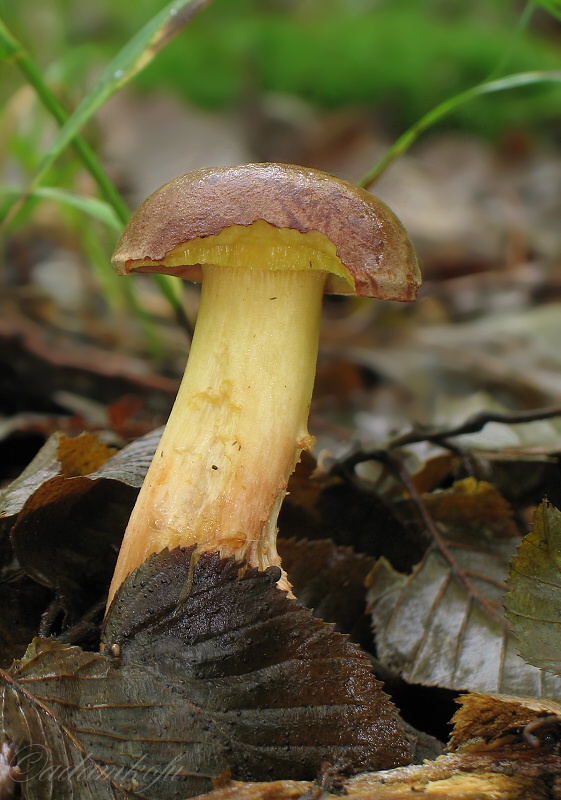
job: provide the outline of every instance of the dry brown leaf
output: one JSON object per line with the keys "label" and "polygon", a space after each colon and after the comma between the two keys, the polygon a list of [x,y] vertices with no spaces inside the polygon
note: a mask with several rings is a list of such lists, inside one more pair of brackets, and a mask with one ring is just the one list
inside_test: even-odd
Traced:
{"label": "dry brown leaf", "polygon": [[446,452],[430,458],[424,463],[422,467],[412,478],[415,487],[419,493],[424,494],[432,491],[446,478],[453,473],[460,463],[460,457],[454,453]]}
{"label": "dry brown leaf", "polygon": [[472,477],[457,481],[450,489],[423,495],[423,501],[434,519],[445,524],[464,528],[468,526],[479,525],[498,537],[511,538],[518,536],[518,531],[513,521],[510,507],[495,486],[485,481],[478,481]]}
{"label": "dry brown leaf", "polygon": [[67,437],[63,432],[58,432],[51,436],[20,476],[0,493],[0,519],[7,520],[17,515],[31,495],[48,480],[60,476],[68,478],[84,476],[96,471],[116,453],[115,449],[100,441],[97,434],[85,433],[75,437]]}

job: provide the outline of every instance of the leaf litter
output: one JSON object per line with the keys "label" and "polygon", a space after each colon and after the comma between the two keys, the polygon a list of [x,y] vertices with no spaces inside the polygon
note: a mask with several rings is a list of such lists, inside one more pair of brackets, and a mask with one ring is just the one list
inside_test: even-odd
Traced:
{"label": "leaf litter", "polygon": [[[16,749],[20,781],[26,797],[124,797],[180,798],[208,791],[225,770],[240,780],[263,780],[272,774],[280,778],[313,778],[324,761],[340,760],[356,769],[391,767],[409,760],[408,746],[391,704],[372,675],[368,659],[355,646],[276,589],[280,569],[250,570],[239,578],[240,565],[209,554],[192,563],[192,550],[165,551],[152,557],[125,581],[107,614],[102,635],[103,652],[91,653],[47,639],[35,639],[21,660],[2,676],[2,720],[5,733]],[[193,576],[187,590],[186,575]]]}
{"label": "leaf litter", "polygon": [[[559,696],[557,677],[541,669],[554,663],[550,652],[536,650],[530,638],[526,644],[516,621],[531,618],[528,608],[508,605],[514,631],[500,612],[509,561],[545,493],[559,506],[559,423],[556,413],[520,425],[517,415],[558,404],[558,309],[555,303],[516,315],[484,314],[460,327],[446,309],[460,307],[466,283],[483,286],[476,276],[461,276],[431,288],[417,306],[422,326],[401,317],[397,342],[383,344],[358,330],[329,355],[351,367],[353,379],[345,395],[328,402],[320,396],[314,400],[321,444],[330,446],[330,431],[341,434],[343,417],[366,457],[370,448],[391,453],[411,475],[407,487],[386,464],[362,456],[353,466],[292,485],[281,519],[281,535],[297,538],[282,544],[300,598],[347,633],[363,610],[367,594],[360,585],[367,567],[378,558],[368,592],[374,617],[384,611],[373,632],[361,630],[360,645],[392,681],[392,669],[408,680],[481,692],[462,696],[463,708],[470,708],[460,735],[458,714],[448,753],[429,763],[340,780],[344,764],[314,764],[314,781],[294,782],[295,772],[271,785],[230,782],[226,770],[190,793],[219,785],[214,794],[245,796],[316,796],[344,791],[371,797],[410,796],[412,790],[431,796],[548,797],[558,790],[558,707],[544,695]],[[4,665],[24,656],[25,645],[39,629],[43,612],[55,601],[65,600],[64,611],[52,628],[53,639],[37,639],[35,646],[46,664],[63,658],[85,670],[109,663],[109,670],[133,670],[114,655],[98,652],[100,616],[96,642],[71,637],[89,651],[64,642],[65,631],[74,630],[103,594],[126,515],[125,506],[133,500],[157,440],[157,432],[88,467],[65,468],[56,439],[37,464],[2,495],[0,582],[15,609],[1,625]],[[407,662],[399,639],[403,608],[411,610],[409,646],[422,639],[419,650]],[[542,613],[536,624],[525,625],[533,635],[543,623],[543,638],[555,656],[554,616]],[[490,421],[477,432],[450,433],[480,412],[504,417],[501,421]],[[456,567],[438,550],[425,523],[428,515],[456,560]],[[526,576],[530,600],[536,587],[547,588],[549,579],[535,566]],[[391,444],[415,417],[414,442]],[[87,602],[78,602],[77,586],[89,582]],[[118,514],[98,515],[103,504],[122,509]],[[458,565],[474,586],[472,593],[457,571]],[[83,550],[82,538],[93,539],[94,551]],[[544,560],[554,570],[550,549],[543,547]],[[497,616],[489,615],[480,600],[488,601]],[[427,434],[436,428],[441,433],[438,443]],[[440,301],[437,324],[429,316]],[[58,568],[48,546],[52,536]],[[519,650],[532,662],[531,667],[517,655]],[[510,693],[536,695],[510,699]],[[508,585],[512,591],[515,559]],[[162,696],[158,685],[151,700]],[[513,704],[524,711],[509,712]]]}
{"label": "leaf litter", "polygon": [[[200,592],[192,588],[179,613],[177,585],[184,586],[185,563],[180,583],[168,561],[162,568],[157,558],[151,562],[166,592],[158,591],[152,575],[119,595],[103,628],[103,652],[86,651],[53,639],[37,639],[6,676],[3,718],[7,737],[18,753],[49,753],[48,770],[69,774],[91,757],[97,797],[132,796],[149,780],[144,773],[126,772],[132,782],[114,785],[105,759],[115,759],[115,741],[127,740],[118,769],[128,768],[140,751],[162,793],[141,795],[166,798],[208,792],[225,771],[234,777],[243,796],[245,782],[278,777],[281,795],[293,779],[312,779],[329,762],[362,771],[409,760],[404,729],[384,696],[357,647],[348,658],[371,687],[356,704],[356,678],[352,678],[353,700],[348,694],[349,674],[332,670],[331,637],[336,634],[312,617],[305,617],[304,638],[326,642],[319,650],[329,662],[330,680],[343,695],[343,716],[351,737],[345,746],[332,732],[344,733],[345,725],[327,716],[317,730],[330,730],[323,747],[313,726],[313,747],[303,742],[306,715],[325,705],[325,682],[316,680],[321,658],[312,668],[313,679],[279,664],[279,640],[293,642],[292,634],[275,634],[270,612],[276,602],[287,604],[294,622],[299,606],[281,596],[262,613],[263,639],[273,648],[269,663],[248,669],[249,656],[239,653],[238,631],[249,628],[251,657],[264,651],[254,637],[255,592],[271,596],[275,576],[248,573],[240,583],[238,566],[219,567],[209,559]],[[335,524],[325,499],[344,488],[351,507],[372,496],[372,488],[333,476],[312,480],[309,469],[297,478],[294,501],[301,514],[313,521],[314,540],[280,540],[279,547],[300,599],[345,631],[352,631],[368,600],[376,630],[373,641],[360,637],[361,645],[375,653],[380,664],[412,683],[506,695],[559,696],[559,679],[519,658],[519,642],[504,620],[490,618],[461,583],[433,543],[426,539],[422,558],[410,572],[399,572],[383,554],[378,561],[325,538],[325,532]],[[58,435],[49,440],[19,480],[3,493],[3,525],[21,574],[28,582],[72,595],[72,575],[77,587],[101,555],[88,553],[89,570],[76,573],[76,560],[62,558],[53,571],[49,539],[33,553],[31,530],[48,530],[50,522],[70,518],[82,533],[89,531],[72,499],[82,502],[98,486],[98,505],[107,504],[112,492],[129,492],[132,504],[160,435],[157,430],[115,453],[92,435],[71,439]],[[460,566],[499,613],[509,561],[519,540],[520,521],[494,485],[461,476],[449,489],[438,488],[442,480],[461,473],[462,460],[453,454],[443,460],[440,450],[423,464],[422,502],[444,533]],[[551,774],[548,759],[527,768],[534,777],[489,775],[495,755],[457,756],[453,738],[450,753],[437,759],[435,768],[408,767],[344,787],[347,792],[383,797],[382,786],[405,792],[412,785],[429,787],[436,781],[444,782],[451,798],[470,787],[508,797],[530,785],[538,773]],[[207,711],[219,739],[208,741],[198,727],[193,737],[206,755],[188,755],[181,779],[164,775],[164,759],[173,760],[175,751],[163,734],[170,726],[188,730],[194,716],[208,726]],[[414,505],[391,483],[362,521],[366,530],[375,523],[381,502],[393,512],[383,527],[404,525],[424,538]],[[75,732],[83,727],[82,708],[91,709],[116,686],[118,707],[133,694],[136,709],[127,708],[122,719],[101,714],[83,741]],[[533,723],[538,738],[542,718],[556,716],[520,697],[531,707],[522,729]],[[134,745],[131,730],[153,730],[154,704],[158,709],[155,734],[146,737],[163,746]],[[118,542],[128,514],[108,514],[110,539]],[[231,601],[254,581],[251,615],[243,602]],[[207,643],[214,612],[221,620],[212,652]],[[31,797],[42,797],[41,783],[30,776],[26,789]],[[382,703],[383,733],[379,733],[379,712],[364,712],[370,702]],[[273,710],[297,705],[290,724]],[[233,744],[223,732],[231,730],[232,707],[236,708],[236,738]],[[97,591],[111,578],[109,569],[99,576]],[[216,590],[215,613],[207,599]],[[99,682],[93,696],[81,692]],[[71,702],[63,693],[73,684]],[[503,761],[514,756],[507,745]],[[139,694],[136,681],[149,688]],[[196,655],[201,647],[205,654],[201,663]],[[362,585],[369,570],[367,594]],[[432,457],[441,463],[429,470]],[[37,698],[32,687],[42,686]],[[38,525],[30,524],[38,512]]]}
{"label": "leaf litter", "polygon": [[[437,522],[447,529],[447,543],[461,571],[469,580],[469,584],[462,582],[434,544],[427,549],[424,557],[409,574],[398,573],[385,558],[380,559],[369,576],[368,600],[376,633],[377,652],[382,661],[410,682],[459,690],[544,696],[558,696],[561,684],[557,678],[531,666],[518,655],[518,642],[502,614],[502,603],[509,562],[518,541],[508,505],[493,487],[470,478],[456,483],[452,489],[428,495],[424,501]],[[477,600],[481,595],[495,612],[493,617]]]}

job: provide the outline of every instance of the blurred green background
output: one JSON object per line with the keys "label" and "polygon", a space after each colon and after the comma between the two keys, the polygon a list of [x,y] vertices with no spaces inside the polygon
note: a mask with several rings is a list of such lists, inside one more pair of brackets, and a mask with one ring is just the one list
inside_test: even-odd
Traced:
{"label": "blurred green background", "polygon": [[[137,89],[147,92],[169,87],[191,103],[215,110],[242,103],[258,92],[279,92],[295,95],[325,109],[365,106],[382,115],[389,129],[397,133],[442,100],[499,72],[560,68],[561,36],[558,21],[537,6],[526,28],[517,31],[525,6],[512,0],[342,0],[216,0],[183,31],[136,80]],[[85,0],[0,0],[0,12],[6,23],[46,71],[47,78],[75,103],[84,95],[95,74],[133,34],[165,4],[160,0],[98,0],[95,4]],[[470,105],[456,112],[453,124],[494,136],[512,124],[560,124],[559,90],[532,90]],[[1,92],[4,105],[19,78],[4,64],[1,75]]]}
{"label": "blurred green background", "polygon": [[[94,205],[102,193],[70,146],[57,158],[41,181],[43,194],[18,207],[18,199],[31,183],[58,128],[13,60],[0,50],[0,219],[4,218],[0,273],[4,294],[11,292],[19,309],[25,292],[37,292],[38,265],[48,262],[64,284],[74,268],[82,271],[76,281],[82,287],[79,329],[84,323],[83,306],[92,305],[90,317],[103,316],[104,304],[121,313],[129,309],[149,340],[150,317],[167,314],[144,282],[114,281],[109,258],[126,213],[162,182],[198,166],[257,160],[296,161],[357,180],[405,130],[436,106],[483,81],[518,72],[561,69],[561,0],[522,3],[509,0],[257,0],[213,0],[123,89],[93,115],[81,132],[114,187],[117,202]],[[159,0],[0,0],[0,19],[27,50],[52,94],[70,114],[94,87],[108,64],[166,4]],[[561,134],[561,83],[548,83],[494,94],[462,104],[430,132],[475,139],[510,160],[539,150],[557,152]],[[456,244],[446,241],[435,256],[425,242],[457,224],[441,218],[437,203],[463,217],[466,230],[472,223],[460,207],[467,186],[474,206],[483,190],[492,198],[495,189],[472,186],[470,177],[490,168],[488,151],[476,152],[446,194],[432,155],[426,155],[423,169],[431,174],[432,185],[418,184],[419,168],[394,174],[374,188],[402,215],[427,263],[461,264],[466,270],[486,259],[491,265],[503,256],[497,244],[482,254],[471,229]],[[458,151],[437,150],[436,161],[450,173],[469,150],[462,142]],[[73,198],[44,194],[52,188],[73,192]],[[557,206],[550,200],[541,217],[555,217]],[[478,209],[485,222],[489,219],[489,202]],[[427,191],[431,190],[436,210],[429,210]],[[88,290],[102,289],[96,299]],[[55,323],[64,327],[64,314]]]}

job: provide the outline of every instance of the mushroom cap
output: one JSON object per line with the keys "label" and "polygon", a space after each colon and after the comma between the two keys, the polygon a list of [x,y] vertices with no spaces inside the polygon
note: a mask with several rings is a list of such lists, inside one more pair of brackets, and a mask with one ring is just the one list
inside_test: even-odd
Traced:
{"label": "mushroom cap", "polygon": [[[286,228],[302,232],[319,231],[332,242],[341,261],[353,278],[355,288],[335,275],[326,281],[326,291],[404,301],[414,300],[422,278],[414,251],[405,229],[391,210],[374,195],[348,182],[312,168],[274,163],[256,163],[238,166],[204,168],[180,176],[155,191],[132,216],[123,233],[113,257],[113,264],[120,274],[138,271],[177,274],[192,280],[201,280],[201,265],[182,267],[181,271],[164,265],[166,254],[182,244],[197,238],[216,235],[232,225],[248,226],[261,219],[277,228]],[[146,261],[161,262],[149,266]]]}

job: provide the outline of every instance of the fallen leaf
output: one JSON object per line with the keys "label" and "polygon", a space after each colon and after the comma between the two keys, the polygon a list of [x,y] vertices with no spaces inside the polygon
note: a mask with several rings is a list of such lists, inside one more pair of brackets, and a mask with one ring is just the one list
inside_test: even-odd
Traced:
{"label": "fallen leaf", "polygon": [[511,563],[505,604],[508,618],[512,621],[519,643],[520,653],[526,661],[542,669],[549,670],[557,675],[561,674],[561,634],[559,622],[561,618],[561,512],[546,502],[538,507],[535,513],[531,532],[525,537]]}
{"label": "fallen leaf", "polygon": [[498,618],[491,617],[474,598],[463,583],[458,580],[441,554],[431,547],[410,575],[396,572],[385,559],[379,560],[369,578],[370,587],[368,598],[375,627],[378,656],[382,662],[399,673],[409,682],[452,689],[534,696],[558,696],[561,690],[561,679],[526,663],[518,654],[518,641],[502,618],[502,598],[509,560],[513,552],[513,545],[510,541],[472,539],[450,540],[448,544],[459,565],[480,595],[492,606]]}
{"label": "fallen leaf", "polygon": [[49,640],[35,640],[9,673],[1,673],[4,734],[14,746],[24,794],[31,799],[49,797],[141,797],[159,800],[191,796],[212,789],[212,780],[230,770],[235,779],[314,778],[324,761],[343,760],[355,770],[390,767],[408,761],[408,749],[392,706],[371,673],[368,659],[345,638],[285,596],[276,586],[280,571],[274,567],[263,573],[250,569],[240,578],[240,565],[207,553],[194,564],[191,550],[177,550],[154,555],[123,583],[107,615],[103,633],[104,653],[90,653]]}
{"label": "fallen leaf", "polygon": [[456,526],[476,532],[482,530],[495,536],[510,538],[518,536],[518,531],[513,521],[510,507],[495,486],[485,481],[477,481],[473,476],[458,481],[449,489],[424,495],[423,500],[427,508],[435,520],[450,526]]}
{"label": "fallen leaf", "polygon": [[407,570],[421,558],[425,548],[425,544],[419,535],[419,527],[416,520],[410,521],[412,515],[407,508],[407,514],[400,516],[397,504],[392,504],[376,492],[368,489],[362,489],[349,483],[339,482],[326,487],[319,495],[317,504],[321,528],[321,538],[331,538],[338,546],[352,546],[356,551],[376,557],[386,556],[397,569]]}
{"label": "fallen leaf", "polygon": [[420,764],[370,773],[366,772],[341,781],[335,769],[325,768],[313,783],[278,781],[267,783],[244,783],[232,781],[205,796],[205,800],[289,800],[301,797],[314,798],[344,795],[357,800],[407,800],[418,797],[442,800],[554,800],[561,788],[561,756],[559,752],[559,739],[547,738],[537,743],[524,735],[528,729],[544,724],[561,710],[560,703],[518,697],[494,696],[472,693],[460,698],[462,706],[454,717],[454,733],[450,744],[451,752]]}
{"label": "fallen leaf", "polygon": [[156,430],[117,452],[100,441],[95,434],[85,434],[71,438],[59,432],[50,438],[20,477],[0,495],[0,515],[4,533],[10,531],[11,550],[5,537],[2,564],[9,564],[14,554],[23,570],[34,580],[62,595],[71,615],[69,623],[105,592],[113,571],[119,545],[136,497],[136,490],[141,485],[162,431]]}
{"label": "fallen leaf", "polygon": [[116,451],[98,440],[97,435],[86,433],[70,438],[59,431],[51,436],[20,476],[0,493],[0,518],[4,523],[4,530],[13,517],[17,515],[31,495],[48,480],[59,476],[68,477],[83,476],[95,471],[105,463]]}
{"label": "fallen leaf", "polygon": [[64,433],[58,432],[51,436],[20,476],[0,493],[0,520],[4,528],[8,527],[34,492],[51,479],[57,477],[86,477],[92,480],[102,479],[118,481],[134,488],[140,488],[164,428],[159,428],[136,440],[119,451],[109,447],[99,440],[96,434],[85,433],[75,437],[67,437]]}
{"label": "fallen leaf", "polygon": [[136,498],[136,492],[128,486],[111,481],[91,480],[87,477],[73,478],[56,477],[47,481],[35,491],[22,508],[10,533],[14,553],[25,572],[37,582],[54,590],[84,610],[106,591],[114,568],[121,539]]}
{"label": "fallen leaf", "polygon": [[550,800],[557,797],[561,783],[558,776],[561,765],[561,758],[555,752],[537,753],[525,750],[520,753],[507,749],[502,751],[489,751],[477,753],[453,753],[441,756],[432,762],[373,773],[364,773],[346,781],[332,793],[323,789],[320,783],[281,781],[266,783],[248,783],[232,782],[205,795],[203,800],[295,800],[299,798],[334,798],[342,794],[357,800],[414,800],[421,797],[430,800],[523,800]]}
{"label": "fallen leaf", "polygon": [[277,548],[295,595],[301,604],[313,610],[314,615],[328,622],[335,623],[337,630],[344,633],[358,633],[366,613],[366,593],[365,580],[373,565],[373,559],[367,556],[355,553],[352,548],[336,547],[331,540],[301,541],[278,539]]}
{"label": "fallen leaf", "polygon": [[427,493],[432,491],[438,487],[440,483],[454,473],[461,464],[461,460],[458,455],[450,452],[440,453],[434,456],[431,452],[428,458],[422,462],[422,466],[412,477],[413,482],[417,491],[421,494]]}
{"label": "fallen leaf", "polygon": [[109,459],[99,468],[88,476],[92,481],[101,478],[108,480],[115,480],[134,488],[140,488],[163,432],[163,428],[158,428],[139,438],[122,449]]}
{"label": "fallen leaf", "polygon": [[56,593],[65,595],[60,607],[69,625],[104,592],[111,576],[118,546],[134,501],[135,491],[111,481],[93,481],[84,476],[98,471],[115,452],[91,433],[71,438],[58,432],[51,437],[22,474],[0,494],[0,597],[2,612],[0,623],[0,664],[6,666],[23,654],[28,643],[37,632],[43,615]]}
{"label": "fallen leaf", "polygon": [[37,633],[41,621],[41,617],[52,598],[48,589],[39,585],[27,576],[15,565],[9,565],[0,570],[0,607],[2,611],[0,618],[0,668],[8,668],[13,660],[21,657],[24,653],[28,644]]}

